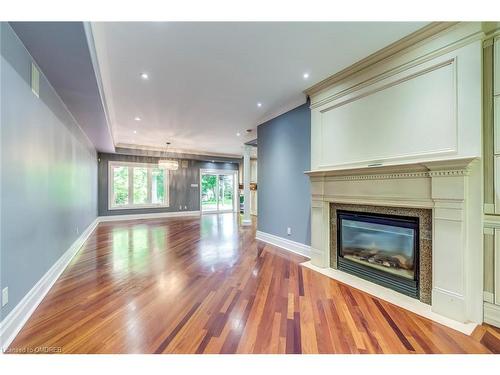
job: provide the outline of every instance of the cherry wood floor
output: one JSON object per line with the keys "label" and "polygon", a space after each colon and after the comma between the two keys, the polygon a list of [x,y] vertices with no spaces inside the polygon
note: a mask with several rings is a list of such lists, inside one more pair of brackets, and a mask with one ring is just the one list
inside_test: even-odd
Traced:
{"label": "cherry wood floor", "polygon": [[175,218],[101,223],[37,309],[10,347],[11,352],[42,350],[66,353],[483,353],[500,352],[500,330],[484,325],[468,336],[421,317],[301,266],[306,259],[255,240],[255,225],[244,229],[238,225],[238,217],[233,214],[215,214],[194,218]]}

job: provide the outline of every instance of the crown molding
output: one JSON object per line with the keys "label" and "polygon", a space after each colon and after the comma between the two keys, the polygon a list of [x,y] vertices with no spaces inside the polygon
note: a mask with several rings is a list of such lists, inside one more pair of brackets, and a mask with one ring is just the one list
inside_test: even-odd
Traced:
{"label": "crown molding", "polygon": [[278,117],[304,104],[307,102],[307,97],[304,96],[299,98],[289,101],[285,104],[281,106],[269,113],[268,113],[257,122],[257,126],[263,125],[269,121]]}
{"label": "crown molding", "polygon": [[459,23],[457,22],[433,22],[401,39],[389,45],[333,75],[303,91],[307,96],[311,96],[359,72],[372,65],[377,63],[402,51],[407,50],[419,43]]}
{"label": "crown molding", "polygon": [[484,38],[486,43],[499,36],[500,34],[500,22],[483,22],[482,25],[482,29],[485,34]]}
{"label": "crown molding", "polygon": [[116,145],[116,153],[146,156],[161,157],[173,157],[182,159],[183,158],[187,159],[192,158],[192,156],[204,157],[210,159],[210,157],[216,158],[237,159],[241,159],[243,155],[219,153],[182,149],[177,149],[169,148],[167,152],[166,147],[161,147],[142,145],[120,143]]}

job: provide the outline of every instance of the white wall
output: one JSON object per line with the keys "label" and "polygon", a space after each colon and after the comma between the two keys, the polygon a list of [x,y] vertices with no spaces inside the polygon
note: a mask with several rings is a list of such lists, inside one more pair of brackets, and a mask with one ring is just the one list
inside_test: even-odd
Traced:
{"label": "white wall", "polygon": [[[384,165],[401,164],[422,161],[454,159],[481,156],[481,68],[482,44],[479,37],[465,43],[459,39],[463,33],[474,33],[472,26],[466,25],[465,30],[461,29],[446,34],[430,45],[424,45],[408,53],[380,64],[317,95],[312,98],[312,170],[364,167],[380,163]],[[450,42],[455,43],[455,48],[450,48]]]}

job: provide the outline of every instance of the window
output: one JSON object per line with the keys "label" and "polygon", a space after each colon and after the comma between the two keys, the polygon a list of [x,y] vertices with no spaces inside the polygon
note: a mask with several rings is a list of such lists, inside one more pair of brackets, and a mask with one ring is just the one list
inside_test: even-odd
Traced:
{"label": "window", "polygon": [[132,163],[120,162],[109,162],[109,209],[126,209],[156,207],[168,207],[168,171],[160,168],[155,164]]}

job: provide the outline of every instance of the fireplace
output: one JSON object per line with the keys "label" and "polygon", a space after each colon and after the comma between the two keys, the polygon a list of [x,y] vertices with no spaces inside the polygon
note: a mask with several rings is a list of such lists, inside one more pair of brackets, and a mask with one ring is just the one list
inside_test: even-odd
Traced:
{"label": "fireplace", "polygon": [[337,210],[337,259],[338,269],[355,275],[415,298],[419,298],[419,218],[362,212]]}
{"label": "fireplace", "polygon": [[[406,308],[417,300],[430,306],[432,312],[461,322],[472,321],[481,321],[482,285],[481,271],[482,261],[481,253],[475,245],[481,241],[480,224],[481,213],[480,174],[480,163],[467,159],[451,160],[367,168],[326,169],[307,172],[311,179],[311,266],[345,283]],[[385,272],[382,279],[385,284],[394,287],[394,280],[401,287],[409,282],[413,284],[413,297],[408,298],[404,293],[390,291],[385,287],[380,288],[375,284],[380,283],[378,270],[366,264],[360,264],[339,255],[338,240],[338,211],[347,211],[363,214],[379,214],[394,217],[418,217],[418,245],[415,249],[415,279],[411,280]],[[362,277],[368,278],[367,271],[371,272],[372,282],[363,282]],[[415,303],[415,311],[421,308]]]}

